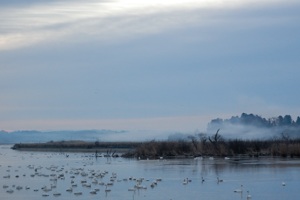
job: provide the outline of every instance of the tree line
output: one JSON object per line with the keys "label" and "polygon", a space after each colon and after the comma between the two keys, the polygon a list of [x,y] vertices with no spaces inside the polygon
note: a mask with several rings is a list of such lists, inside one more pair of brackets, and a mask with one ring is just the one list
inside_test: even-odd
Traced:
{"label": "tree line", "polygon": [[229,119],[223,119],[219,118],[211,120],[211,121],[208,126],[216,125],[220,125],[228,123],[233,124],[248,125],[252,125],[258,127],[264,127],[268,128],[275,127],[296,127],[300,129],[300,117],[298,116],[295,121],[292,119],[291,115],[280,116],[276,117],[268,118],[267,119],[262,117],[258,115],[243,113],[242,113],[240,117],[238,116],[233,116]]}

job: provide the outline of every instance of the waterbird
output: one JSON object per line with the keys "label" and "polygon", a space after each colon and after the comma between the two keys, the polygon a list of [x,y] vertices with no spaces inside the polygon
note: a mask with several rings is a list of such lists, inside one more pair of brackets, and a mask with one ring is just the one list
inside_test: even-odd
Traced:
{"label": "waterbird", "polygon": [[252,198],[250,194],[249,195],[249,191],[247,191],[247,200],[250,200]]}
{"label": "waterbird", "polygon": [[106,193],[111,191],[112,190],[107,187],[110,185],[106,184],[105,183],[106,188],[105,191]]}
{"label": "waterbird", "polygon": [[194,160],[203,160],[203,157],[199,156],[197,157],[195,157]]}
{"label": "waterbird", "polygon": [[218,183],[223,182],[223,179],[219,179],[219,177],[217,177],[217,181]]}
{"label": "waterbird", "polygon": [[53,196],[60,196],[62,194],[60,193],[56,192],[58,193],[53,193]]}
{"label": "waterbird", "polygon": [[241,188],[237,189],[234,190],[235,193],[242,193],[243,191],[243,185],[241,185]]}
{"label": "waterbird", "polygon": [[97,194],[97,191],[96,190],[92,190],[91,192],[90,190],[90,194]]}
{"label": "waterbird", "polygon": [[21,186],[17,186],[16,189],[19,190],[23,189],[23,187]]}
{"label": "waterbird", "polygon": [[157,184],[157,182],[155,181],[153,182],[152,182],[150,186],[152,187],[150,188],[154,188]]}
{"label": "waterbird", "polygon": [[82,195],[82,192],[76,192],[73,194],[77,196]]}
{"label": "waterbird", "polygon": [[183,180],[183,185],[187,185],[188,183],[188,179],[187,178]]}
{"label": "waterbird", "polygon": [[286,183],[284,182],[282,182],[282,186],[286,186]]}
{"label": "waterbird", "polygon": [[5,192],[9,193],[13,193],[15,191],[11,189],[10,189]]}

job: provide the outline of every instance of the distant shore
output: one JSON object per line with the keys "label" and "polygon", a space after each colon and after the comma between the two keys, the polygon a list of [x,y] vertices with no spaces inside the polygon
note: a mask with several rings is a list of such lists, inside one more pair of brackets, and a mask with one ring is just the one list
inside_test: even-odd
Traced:
{"label": "distant shore", "polygon": [[11,149],[22,151],[42,151],[65,152],[92,152],[111,156],[115,153],[119,153],[115,155],[117,155],[127,153],[131,151],[135,150],[139,143],[133,142],[101,142],[95,141],[97,142],[75,141],[49,141],[51,142],[41,143],[22,143],[14,144]]}
{"label": "distant shore", "polygon": [[93,152],[100,155],[107,156],[120,156],[128,158],[148,159],[167,158],[186,158],[203,156],[226,157],[233,157],[241,155],[251,157],[260,157],[265,156],[278,157],[300,157],[300,139],[280,138],[281,139],[265,140],[224,140],[217,132],[214,136],[207,138],[202,137],[198,139],[195,137],[190,138],[190,140],[174,141],[158,141],[136,142],[103,142],[95,141],[97,142],[75,141],[58,141],[56,142],[52,141],[44,143],[23,143],[15,144],[11,149],[25,151],[45,151],[68,152]]}

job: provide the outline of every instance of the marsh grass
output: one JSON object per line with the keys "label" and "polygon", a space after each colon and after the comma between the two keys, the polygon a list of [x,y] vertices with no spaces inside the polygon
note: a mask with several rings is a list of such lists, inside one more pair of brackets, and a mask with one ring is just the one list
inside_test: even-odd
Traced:
{"label": "marsh grass", "polygon": [[217,142],[209,141],[204,142],[202,141],[152,141],[141,143],[135,150],[123,155],[126,157],[136,157],[142,159],[153,159],[161,157],[167,158],[174,157],[185,157],[208,156],[218,156],[220,157],[229,156],[246,155],[251,157],[268,156],[295,157],[300,157],[300,139],[291,139],[287,141],[278,139],[264,140],[244,140],[237,139],[233,140],[221,140]]}
{"label": "marsh grass", "polygon": [[133,157],[141,159],[156,159],[162,157],[166,158],[206,156],[226,156],[247,155],[252,157],[265,156],[297,157],[300,157],[300,139],[287,139],[285,138],[265,140],[244,140],[238,139],[230,140],[226,140],[221,137],[216,136],[203,140],[203,138],[199,140],[193,137],[189,140],[167,141],[155,141],[155,140],[143,142],[105,142],[65,141],[53,142],[53,141],[45,143],[36,143],[16,144],[11,148],[18,150],[29,150],[46,151],[50,150],[57,151],[72,151],[109,152],[117,151],[122,152],[123,157]]}

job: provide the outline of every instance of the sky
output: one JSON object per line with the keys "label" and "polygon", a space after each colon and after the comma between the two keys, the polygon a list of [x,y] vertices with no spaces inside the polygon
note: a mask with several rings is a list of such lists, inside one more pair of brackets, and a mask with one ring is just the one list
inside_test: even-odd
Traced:
{"label": "sky", "polygon": [[256,114],[266,118],[289,114],[295,119],[299,115],[300,107],[300,2],[296,0],[191,0],[75,0],[18,0],[4,1],[0,0],[0,130],[67,130],[98,129],[185,132],[204,131],[211,119],[238,116],[243,112]]}

